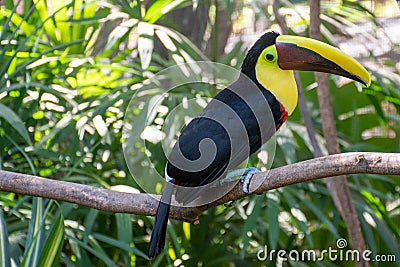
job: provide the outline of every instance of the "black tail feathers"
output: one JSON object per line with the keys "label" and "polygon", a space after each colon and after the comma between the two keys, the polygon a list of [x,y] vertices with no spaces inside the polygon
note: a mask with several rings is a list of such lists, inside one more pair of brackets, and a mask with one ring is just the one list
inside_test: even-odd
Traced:
{"label": "black tail feathers", "polygon": [[164,247],[165,243],[168,219],[170,209],[170,205],[173,188],[173,183],[167,182],[167,183],[160,201],[157,211],[154,225],[150,241],[150,245],[148,253],[149,258],[153,258],[159,254]]}
{"label": "black tail feathers", "polygon": [[150,245],[148,254],[149,258],[152,258],[156,256],[161,252],[163,248],[165,243],[168,218],[170,208],[170,204],[160,202],[158,207],[154,225],[153,230],[151,236]]}

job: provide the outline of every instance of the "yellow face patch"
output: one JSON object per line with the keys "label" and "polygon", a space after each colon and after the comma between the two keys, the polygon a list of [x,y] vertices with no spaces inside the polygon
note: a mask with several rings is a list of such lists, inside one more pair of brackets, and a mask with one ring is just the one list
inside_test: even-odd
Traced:
{"label": "yellow face patch", "polygon": [[289,70],[283,70],[279,68],[277,61],[278,57],[275,44],[264,49],[260,55],[258,59],[255,67],[256,77],[259,83],[265,88],[270,91],[285,108],[289,115],[293,112],[297,104],[298,96],[297,86],[294,77],[293,71]]}

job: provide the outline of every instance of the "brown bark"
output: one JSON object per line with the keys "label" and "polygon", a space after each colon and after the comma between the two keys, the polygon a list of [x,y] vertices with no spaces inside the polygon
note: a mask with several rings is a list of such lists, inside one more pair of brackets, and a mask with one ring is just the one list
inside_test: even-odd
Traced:
{"label": "brown bark", "polygon": [[[306,103],[303,87],[298,72],[294,72],[296,82],[298,89],[298,100],[299,108],[303,118],[304,123],[306,127],[309,138],[314,151],[313,153],[315,157],[319,157],[323,156],[322,152],[318,143],[314,129],[311,116],[307,108]],[[279,13],[279,0],[273,0],[273,10],[275,17],[276,21],[280,27],[283,34],[288,34],[288,28],[285,21],[284,17]]]}
{"label": "brown bark", "polygon": [[[334,201],[335,205],[338,209],[347,226],[350,238],[353,248],[360,251],[364,251],[366,247],[362,233],[360,224],[356,210],[352,202],[350,190],[348,186],[346,176],[342,175],[335,178],[327,178],[325,181]],[[329,154],[334,154],[341,153],[337,139],[337,135],[330,95],[328,76],[323,73],[315,73],[315,76],[318,87],[317,91],[320,109],[323,132],[326,142],[327,149]],[[320,30],[321,23],[320,16],[320,0],[310,0],[310,37],[319,40],[323,39]],[[363,259],[355,264],[357,266],[368,266],[368,262]]]}
{"label": "brown bark", "polygon": [[[140,215],[154,216],[158,205],[159,195],[142,194],[129,194],[91,186],[68,182],[53,180],[36,176],[5,171],[0,171],[0,191],[11,192],[27,195],[41,197],[74,203],[92,208],[115,213],[130,213]],[[261,193],[273,189],[289,185],[337,175],[363,173],[393,175],[400,175],[400,153],[364,153],[352,152],[321,157],[254,174],[249,187],[250,191],[254,193]],[[242,189],[241,184],[237,183],[231,191],[220,199],[204,206],[188,208],[180,207],[178,203],[172,201],[175,206],[171,207],[170,218],[196,223],[199,215],[204,211],[213,207],[248,196]]]}

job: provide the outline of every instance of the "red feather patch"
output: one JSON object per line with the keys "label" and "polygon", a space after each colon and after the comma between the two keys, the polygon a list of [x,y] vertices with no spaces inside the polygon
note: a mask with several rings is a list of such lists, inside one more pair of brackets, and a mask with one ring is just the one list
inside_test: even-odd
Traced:
{"label": "red feather patch", "polygon": [[281,113],[280,117],[276,123],[275,122],[276,126],[276,131],[281,127],[286,120],[288,116],[288,114],[284,106],[280,103],[280,113]]}

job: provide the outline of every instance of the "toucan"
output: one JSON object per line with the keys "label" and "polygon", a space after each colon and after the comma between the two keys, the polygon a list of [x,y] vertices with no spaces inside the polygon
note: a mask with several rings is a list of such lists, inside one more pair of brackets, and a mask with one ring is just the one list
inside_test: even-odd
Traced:
{"label": "toucan", "polygon": [[[297,87],[293,70],[325,72],[343,76],[369,86],[371,79],[367,70],[353,58],[345,54],[338,49],[325,43],[312,39],[298,36],[280,35],[272,30],[262,35],[250,49],[244,59],[238,79],[229,86],[218,93],[208,104],[200,114],[190,121],[188,125],[183,129],[168,159],[165,170],[166,185],[159,203],[151,236],[148,254],[149,258],[153,258],[161,252],[165,244],[166,233],[171,200],[175,185],[186,187],[197,187],[209,184],[218,179],[226,176],[228,171],[236,167],[247,158],[258,150],[281,126],[296,108],[298,97]],[[251,169],[243,174],[243,190],[248,193],[248,180],[255,170]],[[203,194],[206,190],[195,190],[199,194]],[[180,199],[185,201],[185,196]]]}

